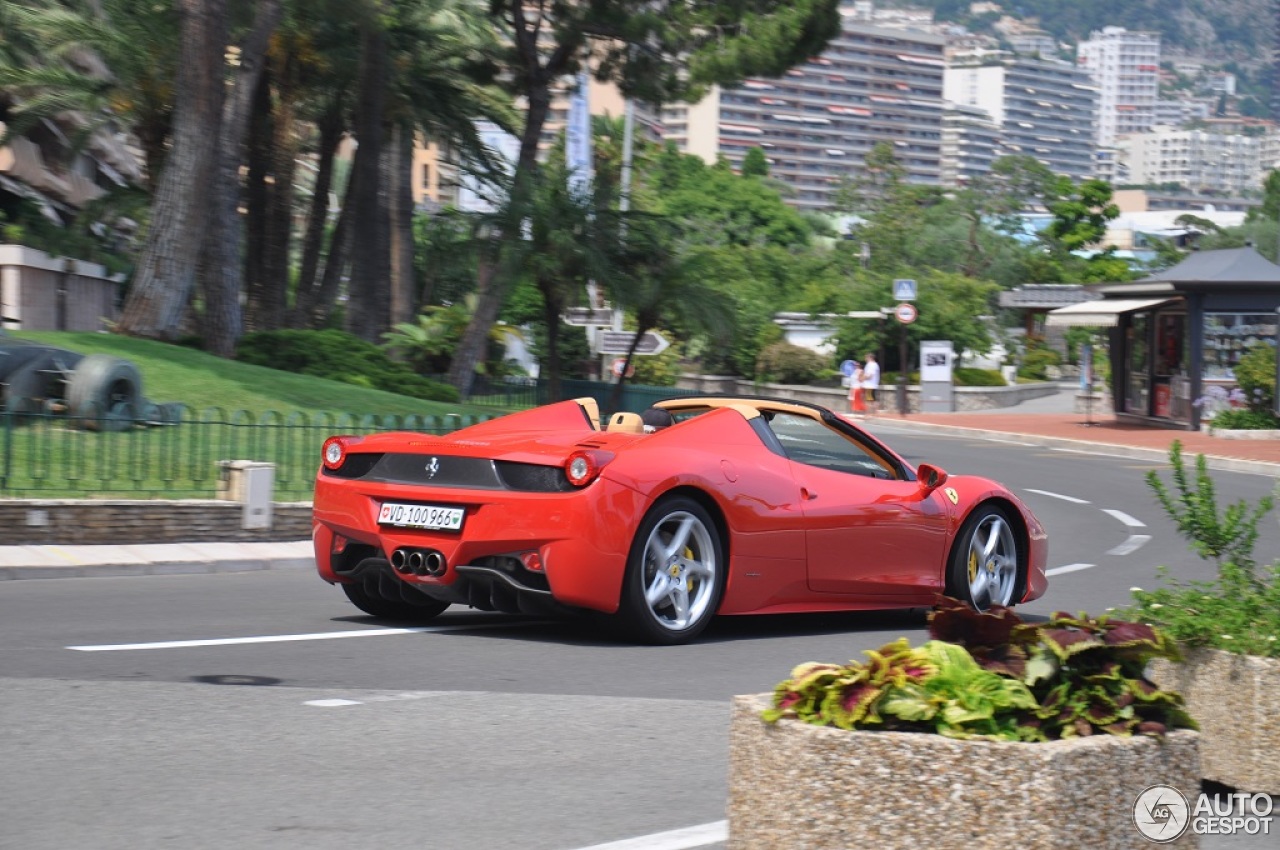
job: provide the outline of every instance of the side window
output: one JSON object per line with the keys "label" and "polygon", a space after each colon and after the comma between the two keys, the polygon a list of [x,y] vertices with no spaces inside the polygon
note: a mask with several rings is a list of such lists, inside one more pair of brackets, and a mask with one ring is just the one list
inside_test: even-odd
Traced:
{"label": "side window", "polygon": [[770,428],[777,437],[788,458],[798,463],[844,473],[886,479],[896,478],[891,468],[860,444],[816,419],[785,412],[776,412],[768,418]]}

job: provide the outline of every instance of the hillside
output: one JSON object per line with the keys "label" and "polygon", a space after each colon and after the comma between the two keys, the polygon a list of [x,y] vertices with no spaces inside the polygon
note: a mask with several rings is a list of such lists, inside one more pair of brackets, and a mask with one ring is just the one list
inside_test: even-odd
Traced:
{"label": "hillside", "polygon": [[[1164,58],[1194,58],[1217,64],[1233,63],[1253,70],[1269,62],[1277,43],[1277,4],[1271,0],[1002,0],[996,0],[1007,15],[1029,22],[1036,18],[1040,27],[1060,40],[1074,44],[1105,25],[1160,33]],[[978,32],[992,32],[991,27],[999,15],[970,15],[971,0],[880,0],[876,5],[934,9],[937,20],[961,23]]]}

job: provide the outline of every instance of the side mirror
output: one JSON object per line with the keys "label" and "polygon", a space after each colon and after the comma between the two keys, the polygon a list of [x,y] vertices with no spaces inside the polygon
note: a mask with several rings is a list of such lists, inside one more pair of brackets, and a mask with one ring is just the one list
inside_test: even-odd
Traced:
{"label": "side mirror", "polygon": [[917,469],[917,477],[921,490],[926,493],[938,488],[948,480],[948,473],[941,468],[930,464],[925,463],[919,465]]}

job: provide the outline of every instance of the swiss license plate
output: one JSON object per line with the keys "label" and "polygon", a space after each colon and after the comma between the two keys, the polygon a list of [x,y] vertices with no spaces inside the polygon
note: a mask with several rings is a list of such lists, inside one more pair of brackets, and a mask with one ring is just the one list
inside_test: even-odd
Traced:
{"label": "swiss license plate", "polygon": [[463,508],[393,503],[384,503],[381,507],[378,519],[379,524],[400,527],[439,530],[461,530],[464,514]]}

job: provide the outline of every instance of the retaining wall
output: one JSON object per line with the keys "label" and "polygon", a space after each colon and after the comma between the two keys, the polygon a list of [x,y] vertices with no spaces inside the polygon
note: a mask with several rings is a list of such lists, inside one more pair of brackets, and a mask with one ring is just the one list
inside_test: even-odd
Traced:
{"label": "retaining wall", "polygon": [[196,542],[268,542],[306,540],[311,538],[311,502],[273,503],[271,527],[264,529],[245,529],[241,527],[245,508],[241,503],[218,500],[10,500],[0,500],[0,545],[88,545]]}

